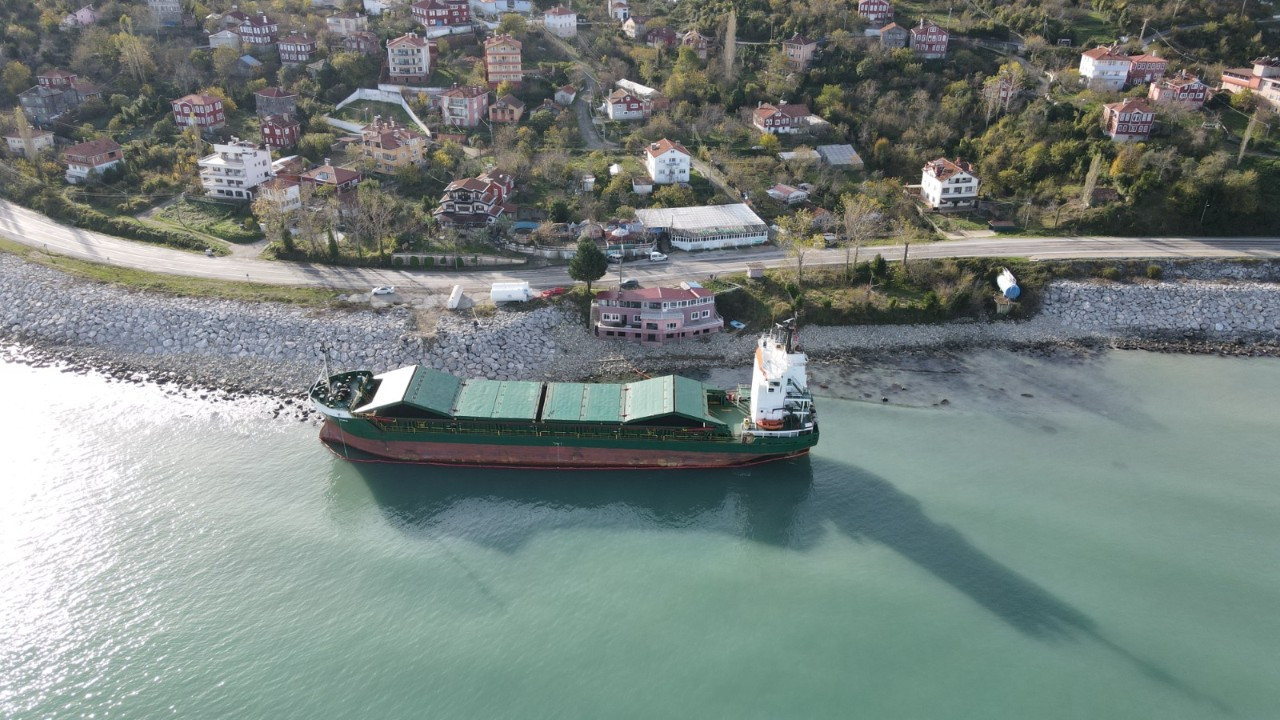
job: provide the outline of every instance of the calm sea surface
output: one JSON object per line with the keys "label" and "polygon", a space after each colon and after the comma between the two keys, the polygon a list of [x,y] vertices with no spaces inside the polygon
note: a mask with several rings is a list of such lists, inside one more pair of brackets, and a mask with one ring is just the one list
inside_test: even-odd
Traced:
{"label": "calm sea surface", "polygon": [[2,364],[4,469],[0,490],[0,718],[1277,718],[1280,707],[1280,362],[1117,352],[1079,364],[1015,360],[1019,383],[1044,389],[1028,398],[917,409],[827,399],[821,403],[824,441],[808,461],[713,473],[525,473],[352,465],[324,451],[311,424],[274,420],[261,409],[168,396],[161,389]]}

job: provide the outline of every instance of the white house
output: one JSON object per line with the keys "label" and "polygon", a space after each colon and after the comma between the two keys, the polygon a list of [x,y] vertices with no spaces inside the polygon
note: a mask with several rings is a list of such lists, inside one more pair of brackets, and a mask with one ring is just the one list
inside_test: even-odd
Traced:
{"label": "white house", "polygon": [[807,191],[785,184],[777,184],[766,191],[767,195],[774,199],[789,205],[805,202],[809,196]]}
{"label": "white house", "polygon": [[77,27],[86,27],[97,23],[100,16],[91,4],[82,7],[74,12],[66,15],[61,24],[65,28]]}
{"label": "white house", "polygon": [[485,14],[493,16],[497,16],[503,13],[518,13],[526,15],[532,13],[532,3],[528,0],[471,0],[470,5],[473,13]]}
{"label": "white house", "polygon": [[1079,68],[1081,81],[1097,89],[1117,91],[1123,88],[1128,78],[1132,60],[1128,56],[1117,54],[1107,47],[1098,47],[1092,50],[1082,53]]}
{"label": "white house", "polygon": [[431,72],[431,54],[430,49],[434,41],[412,32],[387,41],[388,71],[388,79],[392,84],[423,84],[429,79]]}
{"label": "white house", "polygon": [[543,17],[544,27],[551,33],[563,38],[577,36],[577,12],[563,6],[558,6],[546,11]]}
{"label": "white house", "polygon": [[63,159],[67,168],[65,178],[69,183],[76,184],[119,164],[123,161],[123,148],[111,138],[99,138],[74,145],[66,149]]}
{"label": "white house", "polygon": [[655,184],[662,184],[685,183],[689,182],[691,167],[691,155],[681,144],[665,139],[649,144],[645,152],[645,163],[649,176]]}
{"label": "white house", "polygon": [[290,212],[301,208],[300,182],[295,178],[275,177],[260,185],[258,189],[260,197],[278,207],[281,211]]}
{"label": "white house", "polygon": [[270,179],[272,164],[270,151],[264,146],[232,137],[229,143],[213,143],[214,152],[198,161],[201,183],[207,194],[217,197],[244,200],[251,199],[253,189]]}
{"label": "white house", "polygon": [[974,175],[971,164],[957,160],[953,162],[945,158],[940,158],[925,164],[922,174],[921,187],[921,195],[926,204],[932,209],[946,209],[973,208],[977,206],[977,195],[981,181]]}
{"label": "white house", "polygon": [[5,134],[4,138],[11,153],[25,157],[32,157],[43,150],[54,146],[54,134],[50,131],[32,128],[29,135],[31,154],[28,154],[28,142],[19,133]]}

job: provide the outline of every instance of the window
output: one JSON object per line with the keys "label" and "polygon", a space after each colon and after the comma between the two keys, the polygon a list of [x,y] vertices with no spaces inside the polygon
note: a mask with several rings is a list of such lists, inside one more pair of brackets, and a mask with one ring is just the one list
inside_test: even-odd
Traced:
{"label": "window", "polygon": [[677,323],[673,322],[669,322],[668,324],[667,322],[667,329],[676,329],[677,327]]}

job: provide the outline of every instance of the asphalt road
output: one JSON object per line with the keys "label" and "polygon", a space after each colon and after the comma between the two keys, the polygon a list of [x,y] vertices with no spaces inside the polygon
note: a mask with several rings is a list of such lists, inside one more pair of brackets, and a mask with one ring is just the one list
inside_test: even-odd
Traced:
{"label": "asphalt road", "polygon": [[[270,261],[244,256],[214,257],[136,242],[62,225],[37,212],[0,200],[0,235],[33,247],[84,260],[156,272],[224,280],[239,280],[284,285],[307,285],[359,292],[380,285],[395,285],[403,292],[424,294],[446,292],[456,283],[471,291],[485,290],[493,282],[527,280],[535,289],[571,284],[564,266],[494,271],[450,272],[352,268]],[[1034,259],[1168,257],[1187,258],[1280,258],[1280,237],[1259,238],[993,237],[912,245],[910,259],[950,257],[1026,257]],[[624,265],[620,274],[647,283],[705,279],[710,275],[745,271],[748,262],[759,262],[769,267],[794,266],[794,259],[775,247],[766,247],[689,253],[675,251],[667,263],[631,262]],[[805,257],[806,268],[824,264],[842,265],[845,261],[844,249],[811,251]],[[863,248],[861,259],[870,259],[876,252],[891,260],[901,259],[903,247],[894,245]],[[619,271],[612,265],[602,284],[615,282]]]}

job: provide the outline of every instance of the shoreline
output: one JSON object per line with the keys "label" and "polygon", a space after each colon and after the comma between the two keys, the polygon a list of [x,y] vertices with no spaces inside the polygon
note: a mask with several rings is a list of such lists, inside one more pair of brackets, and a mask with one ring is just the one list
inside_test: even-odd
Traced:
{"label": "shoreline", "polygon": [[[11,256],[0,254],[0,341],[4,360],[42,366],[60,364],[69,372],[97,372],[113,380],[150,383],[208,396],[273,398],[276,412],[309,418],[311,411],[298,401],[323,367],[319,347],[330,347],[334,368],[367,367],[379,371],[416,363],[464,376],[559,381],[573,381],[675,372],[691,374],[748,367],[758,329],[714,335],[653,348],[592,337],[575,313],[556,306],[502,311],[476,318],[445,313],[432,320],[434,327],[416,327],[424,319],[408,308],[319,310],[271,303],[166,296],[81,279]],[[799,341],[815,369],[877,366],[890,371],[922,355],[935,357],[998,350],[1027,355],[1079,356],[1112,349],[1227,356],[1280,357],[1280,264],[1261,268],[1216,261],[1179,265],[1179,280],[1125,285],[1057,281],[1043,291],[1037,315],[1021,320],[967,321],[921,325],[804,326]],[[1228,277],[1219,283],[1204,279],[1208,276]]]}

